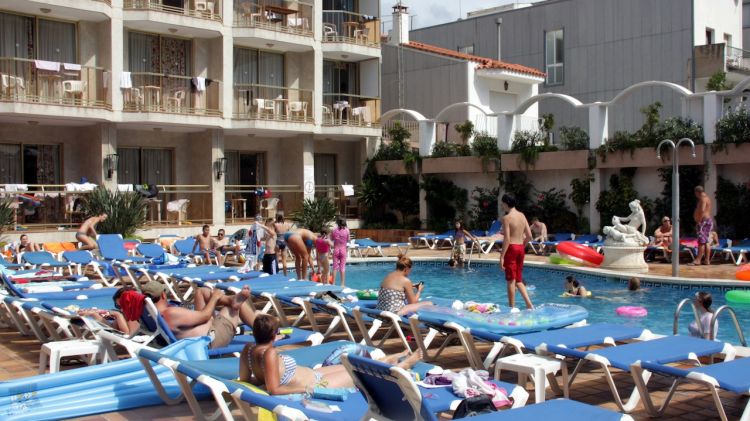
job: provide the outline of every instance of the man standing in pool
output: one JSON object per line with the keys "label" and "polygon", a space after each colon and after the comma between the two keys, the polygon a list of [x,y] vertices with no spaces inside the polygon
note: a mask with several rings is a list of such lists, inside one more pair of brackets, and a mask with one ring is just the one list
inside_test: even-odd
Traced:
{"label": "man standing in pool", "polygon": [[502,219],[503,223],[504,241],[499,261],[501,270],[505,271],[509,304],[511,308],[515,307],[515,292],[517,287],[528,309],[534,309],[523,281],[522,272],[526,245],[532,239],[532,234],[527,220],[524,214],[518,211],[515,207],[515,198],[505,193],[501,199],[501,205],[506,214]]}
{"label": "man standing in pool", "polygon": [[710,246],[711,232],[713,231],[714,223],[712,217],[712,204],[710,199],[702,186],[696,186],[693,190],[698,201],[694,213],[694,219],[697,225],[698,247],[698,255],[692,265],[710,264],[711,251]]}

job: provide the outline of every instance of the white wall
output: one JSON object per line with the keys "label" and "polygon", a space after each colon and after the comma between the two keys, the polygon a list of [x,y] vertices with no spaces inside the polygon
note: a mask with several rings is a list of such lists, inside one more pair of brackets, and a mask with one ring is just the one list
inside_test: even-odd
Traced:
{"label": "white wall", "polygon": [[723,38],[725,33],[731,35],[732,39],[732,46],[738,48],[742,48],[742,1],[736,0],[694,0],[694,39],[695,45],[702,45],[706,44],[706,39],[705,32],[707,27],[714,30],[714,43],[720,43],[725,42]]}

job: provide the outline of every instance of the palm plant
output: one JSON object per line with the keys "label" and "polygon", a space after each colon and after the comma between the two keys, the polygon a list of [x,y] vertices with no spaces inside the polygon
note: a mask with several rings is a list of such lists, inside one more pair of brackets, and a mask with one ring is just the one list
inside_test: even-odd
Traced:
{"label": "palm plant", "polygon": [[333,202],[326,197],[312,199],[305,199],[303,203],[300,211],[294,213],[292,217],[298,225],[302,226],[316,233],[321,231],[324,227],[328,227],[335,220],[336,212],[336,208]]}
{"label": "palm plant", "polygon": [[14,215],[15,209],[12,207],[13,201],[11,198],[7,198],[0,200],[0,235],[13,223],[14,219]]}
{"label": "palm plant", "polygon": [[109,217],[97,225],[97,229],[100,233],[107,234],[120,233],[124,238],[132,237],[136,230],[146,223],[148,202],[140,194],[133,192],[127,192],[111,191],[105,188],[100,187],[90,192],[83,205],[83,212],[86,218],[106,213]]}

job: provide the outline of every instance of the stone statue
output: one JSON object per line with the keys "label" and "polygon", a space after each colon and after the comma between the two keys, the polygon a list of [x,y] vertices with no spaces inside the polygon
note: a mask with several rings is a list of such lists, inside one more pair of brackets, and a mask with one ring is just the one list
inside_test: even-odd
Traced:
{"label": "stone statue", "polygon": [[[613,216],[612,221],[612,226],[606,226],[603,231],[607,238],[604,244],[615,246],[621,245],[626,246],[645,246],[650,242],[646,236],[646,224],[645,215],[638,199],[629,203],[631,214],[626,217]],[[622,223],[627,221],[627,225]]]}

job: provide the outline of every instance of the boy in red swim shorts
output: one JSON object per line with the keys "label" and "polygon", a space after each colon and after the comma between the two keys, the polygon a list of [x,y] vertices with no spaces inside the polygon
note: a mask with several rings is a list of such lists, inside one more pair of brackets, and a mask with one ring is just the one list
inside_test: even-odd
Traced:
{"label": "boy in red swim shorts", "polygon": [[503,231],[505,236],[500,257],[500,268],[505,271],[509,304],[511,308],[515,307],[515,293],[517,288],[525,302],[528,309],[534,309],[523,281],[523,275],[522,275],[526,244],[531,240],[532,234],[527,220],[523,213],[519,212],[515,207],[515,199],[506,193],[501,199],[501,205],[506,214],[503,218]]}

